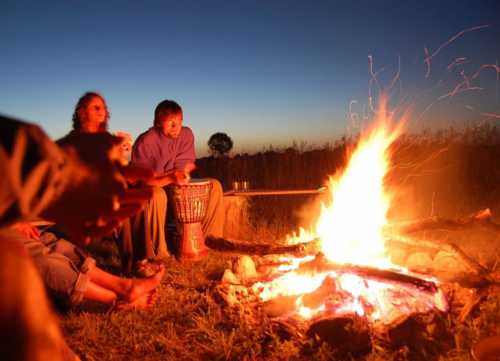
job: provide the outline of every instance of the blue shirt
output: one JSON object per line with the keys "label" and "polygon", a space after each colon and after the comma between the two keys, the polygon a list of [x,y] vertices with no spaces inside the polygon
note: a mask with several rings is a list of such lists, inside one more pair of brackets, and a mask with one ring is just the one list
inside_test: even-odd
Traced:
{"label": "blue shirt", "polygon": [[194,136],[192,130],[188,127],[182,127],[179,136],[175,138],[165,136],[160,129],[153,127],[141,134],[133,145],[131,161],[131,165],[150,169],[159,175],[175,170],[183,170],[186,163],[194,163],[195,159],[194,140]]}

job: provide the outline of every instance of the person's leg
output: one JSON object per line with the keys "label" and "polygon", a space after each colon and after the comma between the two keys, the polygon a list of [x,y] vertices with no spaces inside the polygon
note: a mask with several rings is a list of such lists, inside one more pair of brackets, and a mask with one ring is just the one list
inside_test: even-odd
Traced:
{"label": "person's leg", "polygon": [[131,219],[127,219],[119,228],[117,237],[116,238],[116,242],[119,250],[122,267],[122,271],[126,274],[131,274],[132,270],[134,255],[134,249],[132,235],[132,228]]}
{"label": "person's leg", "polygon": [[212,184],[212,188],[210,194],[206,215],[202,222],[202,228],[204,235],[211,235],[217,237],[223,237],[223,231],[225,218],[223,202],[223,192],[222,187],[219,181],[215,179],[211,178],[209,179]]}
{"label": "person's leg", "polygon": [[[118,298],[131,302],[157,288],[163,278],[164,268],[162,268],[158,273],[151,277],[140,279],[132,279],[122,278],[106,272],[94,266],[87,274],[92,284],[94,284],[105,290],[112,292],[118,296]],[[101,291],[97,288],[94,288],[96,292]]]}
{"label": "person's leg", "polygon": [[82,293],[83,295],[83,299],[86,300],[96,301],[97,302],[110,305],[114,304],[118,298],[116,293],[97,284],[91,281],[89,281],[85,289]]}
{"label": "person's leg", "polygon": [[57,319],[46,296],[46,293],[39,275],[24,247],[22,242],[15,240],[18,236],[12,232],[4,232],[0,229],[0,285],[0,340],[0,358],[7,361],[48,360],[63,361],[62,350],[64,343]]}
{"label": "person's leg", "polygon": [[134,261],[138,261],[147,258],[152,258],[156,257],[163,258],[169,255],[166,244],[165,233],[165,227],[167,208],[167,197],[165,191],[159,187],[153,187],[153,198],[147,203],[143,211],[139,212],[132,220],[132,233],[134,241]]}

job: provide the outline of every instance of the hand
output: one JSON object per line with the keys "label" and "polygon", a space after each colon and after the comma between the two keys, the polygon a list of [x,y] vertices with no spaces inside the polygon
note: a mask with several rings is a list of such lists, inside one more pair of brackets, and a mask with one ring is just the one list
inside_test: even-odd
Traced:
{"label": "hand", "polygon": [[122,140],[105,133],[97,134],[79,134],[71,138],[64,146],[68,159],[68,184],[64,191],[42,214],[43,218],[57,222],[68,234],[71,241],[86,244],[92,236],[101,236],[108,233],[115,228],[124,220],[128,218],[140,210],[145,202],[152,197],[152,190],[148,188],[140,188],[128,189],[125,177],[146,181],[152,178],[152,172],[147,170],[127,167],[120,167],[120,154],[119,145]]}
{"label": "hand", "polygon": [[130,134],[125,132],[119,131],[113,134],[117,137],[121,138],[120,151],[120,156],[122,164],[123,165],[127,165],[129,162],[133,144],[133,140]]}
{"label": "hand", "polygon": [[176,170],[174,173],[175,179],[175,183],[181,185],[183,185],[188,184],[191,178],[190,173],[196,168],[194,164],[195,163],[187,163],[182,170]]}
{"label": "hand", "polygon": [[19,222],[12,225],[11,228],[14,229],[28,238],[35,240],[39,240],[40,238],[40,232],[37,227],[34,226],[29,223],[25,222]]}
{"label": "hand", "polygon": [[172,172],[165,174],[156,176],[147,182],[145,183],[148,185],[152,186],[163,187],[165,186],[176,182],[176,179],[174,173],[176,172]]}

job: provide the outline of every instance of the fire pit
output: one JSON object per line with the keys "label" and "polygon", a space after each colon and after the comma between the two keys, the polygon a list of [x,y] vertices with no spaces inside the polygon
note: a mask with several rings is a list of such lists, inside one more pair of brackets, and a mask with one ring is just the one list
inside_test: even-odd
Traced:
{"label": "fire pit", "polygon": [[[305,332],[319,335],[325,327],[332,330],[342,326],[362,323],[367,328],[383,330],[409,315],[425,313],[429,311],[444,312],[448,311],[448,303],[438,281],[430,276],[412,273],[408,269],[394,264],[388,255],[384,228],[388,225],[387,214],[391,200],[391,193],[384,185],[384,179],[389,167],[389,147],[401,132],[401,128],[391,125],[389,116],[382,107],[379,112],[379,120],[375,128],[361,139],[357,148],[351,155],[347,167],[329,181],[330,203],[324,204],[314,229],[308,232],[301,230],[299,236],[290,237],[282,248],[283,254],[264,261],[259,273],[248,256],[241,264],[246,264],[248,269],[239,267],[235,274],[227,269],[223,279],[224,283],[229,286],[224,295],[229,304],[253,303],[259,304],[268,316],[290,323],[306,325]],[[213,246],[216,240],[207,240],[208,247]],[[316,245],[316,249],[305,249],[312,243]],[[305,251],[301,256],[292,251]],[[365,338],[358,333],[359,341]]]}

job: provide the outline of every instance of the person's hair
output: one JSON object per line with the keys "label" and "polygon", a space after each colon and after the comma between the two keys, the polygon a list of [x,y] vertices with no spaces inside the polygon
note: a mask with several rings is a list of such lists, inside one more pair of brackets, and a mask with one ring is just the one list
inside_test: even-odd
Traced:
{"label": "person's hair", "polygon": [[154,126],[159,128],[162,124],[164,117],[167,116],[179,114],[182,114],[182,109],[180,105],[174,101],[170,100],[164,100],[157,105],[155,109],[154,116]]}
{"label": "person's hair", "polygon": [[105,100],[99,93],[95,92],[86,92],[83,96],[82,95],[76,104],[72,119],[73,125],[73,131],[81,131],[81,125],[82,121],[86,116],[86,111],[85,113],[86,108],[90,102],[95,96],[101,99],[105,107],[106,115],[104,122],[100,124],[99,131],[107,131],[108,125],[108,121],[110,117],[110,114]]}

